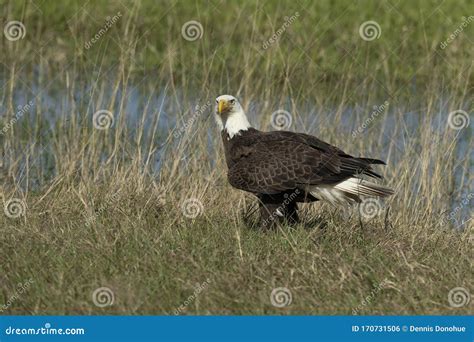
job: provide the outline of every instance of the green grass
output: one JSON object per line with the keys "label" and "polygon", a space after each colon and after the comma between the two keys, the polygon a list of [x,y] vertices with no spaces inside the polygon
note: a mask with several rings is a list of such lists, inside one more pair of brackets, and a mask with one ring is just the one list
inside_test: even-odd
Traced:
{"label": "green grass", "polygon": [[[113,205],[98,215],[93,225],[87,226],[82,215],[83,209],[74,196],[61,195],[62,207],[55,207],[50,200],[38,205],[24,223],[6,224],[2,230],[4,273],[12,285],[33,277],[34,283],[9,309],[8,313],[91,314],[111,313],[126,314],[171,314],[194,293],[196,285],[209,280],[209,285],[183,310],[182,314],[351,314],[359,306],[359,314],[468,314],[469,307],[455,309],[450,307],[447,300],[448,291],[455,286],[469,286],[470,248],[467,235],[421,223],[410,226],[386,226],[382,219],[360,227],[357,219],[342,220],[333,210],[322,213],[319,222],[295,229],[283,227],[278,232],[262,233],[239,223],[239,207],[220,212],[204,200],[204,212],[195,219],[179,217],[177,204],[158,205],[159,201],[151,193],[143,197],[133,196],[128,193],[121,194]],[[99,310],[92,302],[92,292],[103,285],[114,291],[115,301],[113,306]],[[271,306],[270,295],[272,288],[287,287],[291,291],[293,300],[290,306],[279,309]],[[361,304],[381,282],[385,284],[365,306]],[[4,288],[6,297],[13,290],[10,284]],[[231,208],[231,203],[226,203],[225,208]]]}
{"label": "green grass", "polygon": [[[459,286],[472,293],[472,221],[462,222],[472,212],[472,65],[472,23],[443,50],[438,46],[462,23],[462,16],[470,16],[468,2],[449,0],[419,4],[359,1],[178,2],[124,1],[83,3],[71,1],[0,2],[5,20],[21,20],[26,28],[26,38],[16,41],[0,40],[0,120],[4,128],[16,114],[18,106],[34,99],[33,115],[22,117],[0,137],[0,183],[4,206],[14,197],[26,205],[22,216],[15,218],[0,214],[0,309],[3,314],[174,314],[179,307],[182,314],[351,314],[356,310],[358,314],[466,314],[472,311],[472,303],[456,308],[449,304],[448,292]],[[352,154],[384,159],[389,166],[379,169],[396,194],[384,203],[380,215],[369,221],[325,204],[303,205],[302,223],[294,228],[283,226],[273,233],[256,230],[255,198],[228,186],[220,137],[208,109],[191,122],[196,103],[202,105],[223,93],[237,94],[255,125],[268,131],[272,112],[280,108],[291,112],[294,124],[290,129],[314,134]],[[463,109],[471,115],[471,125],[458,132],[446,126],[449,111]],[[181,26],[189,20],[198,20],[204,28],[203,38],[191,43],[181,37]],[[91,115],[99,109],[111,110],[115,119],[113,127],[105,131],[94,129]],[[360,24],[375,19],[382,29],[379,39],[367,43],[358,34]],[[106,18],[120,11],[123,16],[89,50],[83,47],[100,29]],[[272,289],[286,286],[292,294],[292,304],[279,309],[271,304]],[[94,305],[92,293],[99,287],[109,287],[114,293],[114,304],[103,308]],[[374,107],[388,101],[390,106],[354,139],[350,132],[364,123]],[[300,14],[271,47],[262,51],[261,46],[296,12]],[[194,197],[203,207],[196,218],[185,217],[182,206]],[[31,278],[32,282],[22,294],[16,289]],[[445,220],[451,212],[457,220]],[[128,105],[132,97],[138,108]]]}

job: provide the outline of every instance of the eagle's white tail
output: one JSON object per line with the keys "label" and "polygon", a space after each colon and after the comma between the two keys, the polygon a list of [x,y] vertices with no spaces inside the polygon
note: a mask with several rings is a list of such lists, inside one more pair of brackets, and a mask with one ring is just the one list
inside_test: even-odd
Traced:
{"label": "eagle's white tail", "polygon": [[364,180],[357,178],[350,178],[334,186],[334,188],[345,192],[359,196],[359,195],[366,196],[373,196],[386,197],[394,193],[392,189],[383,186]]}
{"label": "eagle's white tail", "polygon": [[312,194],[319,199],[326,200],[334,204],[339,203],[343,204],[349,202],[361,202],[360,196],[367,196],[386,197],[394,193],[392,189],[361,179],[353,177],[346,180],[335,185],[329,186],[318,187],[311,190]]}

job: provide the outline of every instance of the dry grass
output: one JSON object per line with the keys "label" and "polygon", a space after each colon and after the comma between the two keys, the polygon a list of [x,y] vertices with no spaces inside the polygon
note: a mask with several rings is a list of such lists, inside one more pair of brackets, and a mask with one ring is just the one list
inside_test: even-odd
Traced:
{"label": "dry grass", "polygon": [[[25,203],[24,215],[15,219],[0,214],[0,257],[2,264],[0,307],[7,313],[62,314],[145,314],[172,313],[188,300],[182,314],[351,314],[356,309],[361,314],[466,314],[473,306],[449,307],[448,292],[456,286],[471,290],[472,222],[462,223],[470,213],[472,193],[472,125],[458,132],[446,126],[448,113],[459,108],[472,112],[472,46],[462,34],[443,51],[437,45],[457,27],[468,3],[446,3],[419,9],[414,5],[389,11],[388,1],[382,7],[302,3],[226,4],[155,6],[148,2],[115,3],[58,9],[51,3],[42,3],[38,9],[9,2],[3,8],[8,19],[21,18],[27,29],[27,38],[16,42],[3,40],[1,114],[4,127],[28,100],[35,101],[30,114],[25,115],[0,137],[3,158],[1,183],[4,204],[13,197]],[[312,133],[352,154],[385,159],[389,167],[380,170],[397,193],[384,204],[379,216],[359,224],[360,217],[323,204],[304,205],[303,222],[295,229],[281,227],[278,232],[263,233],[253,228],[255,199],[227,185],[221,144],[209,108],[196,116],[195,105],[203,106],[221,93],[238,94],[257,128],[271,129],[270,114],[279,108],[290,111],[293,119],[291,130]],[[102,25],[105,16],[119,12],[124,16],[88,51],[82,47]],[[383,28],[380,40],[364,42],[358,34],[359,24],[375,17]],[[203,38],[193,43],[181,38],[181,24],[192,19],[201,21],[205,29]],[[270,292],[277,287],[287,287],[293,295],[292,305],[279,309],[270,304]],[[114,305],[100,309],[91,301],[94,289],[105,286],[114,291]],[[108,130],[94,129],[91,115],[101,109],[112,111],[115,124]],[[302,14],[267,51],[260,47],[296,10]],[[373,107],[389,101],[388,109],[371,121],[367,129],[353,138],[351,132],[369,118]],[[190,218],[183,214],[183,202],[195,198],[203,205],[199,216]],[[16,285],[32,278],[33,282],[23,294],[15,296]],[[210,281],[195,297],[196,284]],[[452,212],[456,220],[445,218]]]}

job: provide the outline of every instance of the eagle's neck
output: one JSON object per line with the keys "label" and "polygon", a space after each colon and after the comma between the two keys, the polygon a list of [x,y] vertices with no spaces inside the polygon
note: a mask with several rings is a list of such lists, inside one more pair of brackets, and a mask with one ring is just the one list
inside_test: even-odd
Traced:
{"label": "eagle's neck", "polygon": [[240,132],[231,139],[226,130],[222,130],[221,133],[224,148],[225,158],[227,165],[229,169],[237,162],[243,157],[247,156],[249,151],[248,144],[252,145],[252,143],[259,140],[261,136],[262,132],[259,131],[251,127],[247,128],[249,129],[238,131]]}
{"label": "eagle's neck", "polygon": [[[249,122],[243,109],[238,110],[230,113],[221,119],[219,117],[218,123],[221,129],[221,130],[226,132],[230,139],[237,135],[240,135],[242,131],[247,131],[251,126]],[[220,125],[219,123],[220,119]]]}

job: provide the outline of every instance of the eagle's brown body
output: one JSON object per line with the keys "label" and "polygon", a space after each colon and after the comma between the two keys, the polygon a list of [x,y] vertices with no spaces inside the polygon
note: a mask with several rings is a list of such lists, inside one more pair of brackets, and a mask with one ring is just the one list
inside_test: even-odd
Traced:
{"label": "eagle's brown body", "polygon": [[[364,175],[376,178],[381,177],[373,171],[370,164],[385,164],[378,159],[358,158],[348,155],[341,150],[310,135],[285,131],[263,132],[250,128],[239,132],[231,138],[225,128],[222,132],[226,160],[228,168],[228,179],[231,185],[237,188],[255,194],[261,201],[261,212],[265,225],[272,226],[277,216],[285,218],[291,222],[298,221],[297,208],[297,202],[309,202],[319,200],[310,192],[315,188],[335,185],[353,177]],[[360,202],[358,195],[351,193],[345,193],[348,198],[356,202]],[[385,190],[380,189],[380,196],[387,195]],[[369,189],[373,192],[378,189]]]}
{"label": "eagle's brown body", "polygon": [[381,160],[352,157],[338,148],[306,134],[284,131],[262,132],[252,128],[241,105],[233,95],[222,95],[216,98],[215,118],[222,135],[228,169],[228,180],[233,187],[252,193],[259,198],[262,223],[263,227],[272,227],[281,219],[293,223],[298,221],[298,202],[308,202],[324,200],[334,204],[361,203],[361,196],[373,196],[386,197],[394,192],[390,189],[368,181],[363,177],[382,178],[372,169],[371,164],[385,164]]}

